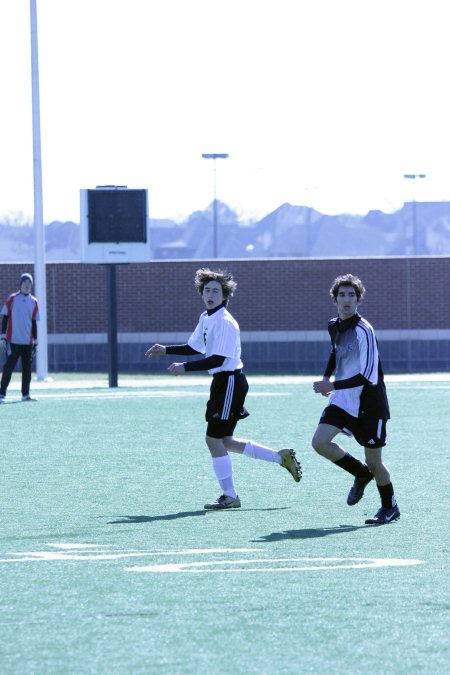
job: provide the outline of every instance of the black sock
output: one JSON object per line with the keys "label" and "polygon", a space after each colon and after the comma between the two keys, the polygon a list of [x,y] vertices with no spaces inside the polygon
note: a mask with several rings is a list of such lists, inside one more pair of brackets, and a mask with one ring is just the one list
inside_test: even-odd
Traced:
{"label": "black sock", "polygon": [[381,503],[383,508],[389,509],[396,505],[396,500],[394,495],[394,491],[392,483],[383,486],[377,485],[378,490],[381,498]]}
{"label": "black sock", "polygon": [[348,472],[354,476],[372,478],[372,475],[365,464],[360,461],[348,453],[346,453],[343,458],[335,462],[334,463]]}

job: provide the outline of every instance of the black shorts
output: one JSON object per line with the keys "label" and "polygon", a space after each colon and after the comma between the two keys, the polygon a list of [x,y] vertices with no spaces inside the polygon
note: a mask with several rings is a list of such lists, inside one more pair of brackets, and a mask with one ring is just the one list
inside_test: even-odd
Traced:
{"label": "black shorts", "polygon": [[325,408],[320,419],[320,423],[327,424],[341,429],[343,433],[349,436],[353,436],[359,445],[369,448],[380,448],[386,446],[386,420],[367,417],[354,417],[339,407],[332,404]]}
{"label": "black shorts", "polygon": [[220,439],[228,436],[232,436],[237,423],[241,419],[243,419],[249,415],[248,411],[244,407],[245,400],[249,387],[245,375],[239,370],[235,371],[225,371],[214,374],[210,389],[210,398],[207,404],[205,418],[207,422],[207,435],[211,437]]}

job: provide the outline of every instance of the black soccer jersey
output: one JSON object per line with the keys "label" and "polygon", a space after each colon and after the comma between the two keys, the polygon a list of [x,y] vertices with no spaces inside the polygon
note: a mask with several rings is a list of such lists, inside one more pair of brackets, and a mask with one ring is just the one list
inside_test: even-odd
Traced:
{"label": "black soccer jersey", "polygon": [[384,377],[378,351],[378,346],[374,331],[370,323],[358,314],[343,321],[338,318],[332,319],[328,326],[332,347],[330,360],[325,375],[330,376],[334,370],[335,376],[335,390],[330,394],[329,402],[347,411],[351,416],[358,417],[364,415],[386,420],[390,417],[389,408],[384,381]]}

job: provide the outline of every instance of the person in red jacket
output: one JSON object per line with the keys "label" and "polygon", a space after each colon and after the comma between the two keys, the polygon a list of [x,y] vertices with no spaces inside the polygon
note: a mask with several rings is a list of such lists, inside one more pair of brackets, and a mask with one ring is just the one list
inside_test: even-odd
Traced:
{"label": "person in red jacket", "polygon": [[33,282],[31,274],[25,273],[20,276],[19,290],[9,296],[0,312],[1,318],[0,350],[7,353],[7,358],[3,368],[0,386],[0,404],[5,401],[6,393],[15,367],[20,357],[22,369],[22,401],[25,402],[37,400],[30,396],[30,387],[32,367],[32,361],[37,349],[37,322],[39,318],[39,312],[37,299],[31,293]]}

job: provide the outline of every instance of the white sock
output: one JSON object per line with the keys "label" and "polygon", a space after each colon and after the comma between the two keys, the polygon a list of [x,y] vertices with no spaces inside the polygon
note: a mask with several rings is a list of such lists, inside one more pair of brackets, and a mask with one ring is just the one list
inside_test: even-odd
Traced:
{"label": "white sock", "polygon": [[231,459],[228,454],[227,455],[218,457],[212,457],[212,461],[213,469],[223,493],[228,496],[236,498],[237,494],[235,490],[232,472],[232,464]]}
{"label": "white sock", "polygon": [[280,464],[282,463],[281,457],[278,452],[270,448],[263,446],[257,444],[252,441],[247,441],[244,449],[243,454],[249,457],[266,461],[273,462]]}

